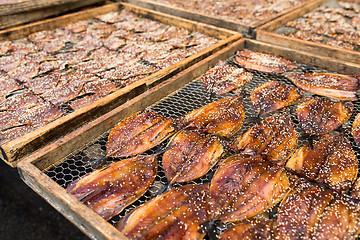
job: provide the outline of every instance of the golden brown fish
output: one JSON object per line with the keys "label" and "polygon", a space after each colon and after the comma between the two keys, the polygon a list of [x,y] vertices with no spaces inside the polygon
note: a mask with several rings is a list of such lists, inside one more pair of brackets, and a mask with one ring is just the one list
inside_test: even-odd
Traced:
{"label": "golden brown fish", "polygon": [[107,220],[118,214],[126,207],[142,196],[149,188],[155,179],[157,172],[157,163],[156,156],[143,156],[139,155],[134,157],[113,163],[101,169],[92,172],[76,180],[68,185],[66,190],[93,210]]}
{"label": "golden brown fish", "polygon": [[358,147],[360,147],[360,113],[358,114],[357,114],[353,123],[352,128],[352,132],[351,132]]}
{"label": "golden brown fish", "polygon": [[248,220],[227,230],[221,234],[220,233],[219,239],[222,240],[231,240],[242,239],[251,240],[255,239],[260,240],[269,240],[274,239],[273,232],[273,226],[274,220]]}
{"label": "golden brown fish", "polygon": [[287,78],[293,82],[296,86],[302,89],[311,93],[339,100],[348,101],[355,101],[359,99],[356,95],[356,92],[359,88],[359,80],[355,77],[347,75],[338,74],[332,73],[301,73],[299,74],[295,74],[287,75]]}
{"label": "golden brown fish", "polygon": [[289,187],[289,180],[284,168],[276,165],[271,164],[271,162],[265,160],[254,152],[250,151],[250,155],[244,152],[230,157],[223,161],[215,173],[211,181],[210,190],[211,202],[212,200],[213,219],[220,220],[224,222],[234,222],[249,218],[261,213],[269,209],[280,201],[285,195]]}
{"label": "golden brown fish", "polygon": [[301,100],[303,96],[303,92],[299,90],[294,87],[290,87],[284,84],[282,84],[276,81],[270,81],[262,84],[251,92],[250,97],[252,104],[253,108],[258,115],[262,115],[297,103]]}
{"label": "golden brown fish", "polygon": [[290,116],[285,113],[279,113],[267,118],[250,128],[234,140],[231,147],[236,151],[241,151],[245,149],[251,149],[264,158],[264,159],[281,164],[294,152],[297,146],[298,139],[296,130]]}
{"label": "golden brown fish", "polygon": [[228,97],[211,103],[203,107],[194,110],[188,113],[180,119],[180,122],[191,127],[203,130],[205,132],[216,135],[220,137],[229,138],[242,128],[245,116],[245,113],[242,98],[241,96],[237,97]]}
{"label": "golden brown fish", "polygon": [[337,101],[335,102],[328,99],[320,98],[316,98],[310,99],[300,104],[297,109],[297,114],[300,125],[304,132],[310,135],[319,135],[331,132],[342,125],[346,121],[352,116],[354,104],[347,102]]}
{"label": "golden brown fish", "polygon": [[244,86],[252,80],[253,74],[245,71],[243,68],[239,68],[232,65],[223,61],[219,61],[217,65],[206,72],[201,78],[204,84],[206,91],[210,93],[214,93],[218,95],[223,94],[240,87]]}
{"label": "golden brown fish", "polygon": [[319,140],[313,143],[313,148],[309,145],[304,146],[296,150],[296,151],[290,158],[286,164],[286,167],[298,174],[311,180],[323,183],[338,191],[348,191],[355,180],[358,172],[358,161],[350,143],[345,137],[340,134],[334,135],[327,134],[322,136],[321,136]]}
{"label": "golden brown fish", "polygon": [[163,166],[165,174],[170,184],[177,182],[184,182],[193,180],[204,175],[213,167],[224,152],[223,146],[222,146],[218,137],[209,134],[205,134],[197,130],[192,131],[186,130],[182,130],[172,137],[168,145],[173,147],[165,152],[162,159]]}
{"label": "golden brown fish", "polygon": [[206,233],[200,233],[200,224],[206,221],[210,220],[211,215],[208,200],[208,194],[209,188],[208,184],[192,184],[172,189],[147,202],[127,215],[118,223],[117,228],[130,239],[181,239],[185,240],[192,239],[203,239]]}
{"label": "golden brown fish", "polygon": [[173,119],[164,117],[154,111],[146,111],[141,113],[137,113],[121,121],[119,124],[114,127],[110,133],[106,147],[106,157],[124,157],[131,156],[142,153],[161,143],[173,134],[175,130],[175,126],[173,124]]}
{"label": "golden brown fish", "polygon": [[250,50],[241,50],[236,53],[234,61],[239,65],[245,68],[258,71],[269,73],[281,73],[289,71],[297,67],[295,64],[281,57],[263,53],[248,51]]}
{"label": "golden brown fish", "polygon": [[295,185],[288,197],[283,200],[277,214],[277,239],[281,240],[302,239],[313,239],[316,230],[316,226],[325,209],[334,197],[334,192],[316,185],[312,185],[301,178]]}

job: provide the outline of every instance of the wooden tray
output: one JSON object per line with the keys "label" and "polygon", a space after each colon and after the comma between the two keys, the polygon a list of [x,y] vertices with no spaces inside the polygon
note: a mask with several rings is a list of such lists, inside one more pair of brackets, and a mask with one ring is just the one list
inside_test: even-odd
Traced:
{"label": "wooden tray", "polygon": [[66,192],[66,190],[48,176],[45,171],[52,167],[57,166],[63,162],[66,156],[74,156],[87,145],[91,144],[97,139],[104,136],[116,123],[130,115],[147,107],[168,96],[172,96],[174,92],[203,74],[210,68],[216,65],[219,60],[226,60],[235,53],[238,49],[242,48],[269,53],[285,57],[287,59],[306,64],[313,65],[346,74],[360,74],[360,66],[328,58],[319,57],[314,55],[253,40],[242,39],[221,50],[187,69],[146,92],[136,97],[108,113],[72,132],[28,157],[18,164],[18,167],[21,178],[35,191],[44,198],[54,207],[89,236],[95,239],[126,239],[113,225],[106,221],[71,195]]}
{"label": "wooden tray", "polygon": [[316,55],[330,57],[339,59],[347,62],[360,63],[360,52],[358,51],[348,50],[340,48],[330,46],[325,44],[317,43],[281,35],[273,32],[283,26],[288,22],[300,17],[307,13],[312,11],[326,3],[331,1],[329,0],[322,0],[320,1],[316,1],[293,12],[285,15],[260,27],[255,30],[256,34],[256,40],[265,42],[303,51],[309,52]]}
{"label": "wooden tray", "polygon": [[5,3],[0,4],[0,29],[3,29],[25,23],[27,23],[66,12],[72,10],[91,5],[98,3],[99,4],[104,3],[104,0],[89,0],[85,1],[77,0],[15,0],[11,1],[5,1]]}
{"label": "wooden tray", "polygon": [[306,5],[312,1],[308,1],[300,5],[291,8],[283,12],[281,12],[272,17],[270,17],[261,21],[252,23],[251,25],[245,25],[239,22],[232,20],[225,19],[220,17],[212,16],[193,11],[171,6],[149,0],[127,0],[129,3],[143,7],[166,13],[177,16],[209,24],[220,27],[225,28],[236,31],[241,32],[241,33],[250,37],[254,29],[268,22],[294,10],[302,7]]}
{"label": "wooden tray", "polygon": [[217,38],[221,40],[216,44],[175,64],[161,70],[130,85],[120,89],[101,99],[91,104],[73,112],[17,139],[3,143],[0,147],[0,158],[13,167],[26,155],[33,152],[69,132],[111,110],[175,74],[195,63],[201,60],[218,50],[239,39],[243,36],[236,32],[176,17],[124,3],[114,3],[105,6],[71,14],[35,23],[20,27],[16,27],[5,31],[0,31],[0,40],[9,40],[21,38],[35,32],[47,29],[51,29],[66,25],[73,22],[91,18],[103,14],[110,12],[117,11],[124,8],[148,18],[162,22],[166,24],[178,26],[193,31],[198,31]]}

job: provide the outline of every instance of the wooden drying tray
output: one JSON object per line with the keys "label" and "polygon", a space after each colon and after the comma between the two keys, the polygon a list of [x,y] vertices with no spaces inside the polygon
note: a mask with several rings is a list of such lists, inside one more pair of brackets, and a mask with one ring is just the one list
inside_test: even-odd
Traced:
{"label": "wooden drying tray", "polygon": [[104,0],[88,0],[84,1],[80,0],[15,0],[13,1],[5,1],[5,3],[0,3],[0,29],[4,29],[10,27],[34,21],[59,14],[86,6],[92,5],[98,3],[104,3]]}
{"label": "wooden drying tray", "polygon": [[250,36],[252,35],[252,31],[256,28],[287,13],[304,6],[312,0],[307,1],[300,5],[291,8],[261,21],[255,22],[249,25],[245,25],[237,21],[227,19],[220,17],[204,14],[194,11],[168,5],[154,1],[148,0],[127,0],[129,3],[143,7],[166,13],[177,16],[197,21],[216,26],[240,32],[245,35]]}
{"label": "wooden drying tray", "polygon": [[242,39],[221,50],[187,69],[177,75],[129,101],[108,113],[72,132],[28,157],[19,163],[18,167],[21,178],[35,191],[44,198],[54,207],[90,237],[97,239],[127,239],[122,233],[115,229],[115,227],[106,221],[71,195],[63,188],[43,172],[43,171],[51,166],[61,164],[61,159],[72,153],[75,153],[97,139],[116,125],[119,121],[136,112],[140,111],[162,99],[203,74],[209,69],[217,64],[219,60],[226,60],[238,50],[242,48],[278,55],[297,62],[312,65],[346,74],[360,74],[360,68],[348,63],[343,63],[333,59],[321,57],[306,53],[252,40]]}
{"label": "wooden drying tray", "polygon": [[320,1],[316,1],[293,12],[285,15],[256,29],[256,39],[261,41],[303,51],[309,52],[316,55],[330,57],[339,59],[344,61],[349,62],[360,64],[360,52],[358,51],[350,50],[334,47],[328,45],[304,40],[286,36],[279,34],[273,32],[281,27],[283,27],[286,23],[302,16],[309,12],[310,12],[330,1],[331,0],[322,0]]}
{"label": "wooden drying tray", "polygon": [[48,124],[43,127],[11,141],[5,142],[0,146],[0,158],[13,167],[25,156],[52,142],[65,134],[78,128],[82,125],[102,115],[168,78],[195,63],[242,37],[242,35],[236,32],[176,17],[124,3],[114,3],[108,5],[47,20],[20,27],[16,27],[5,31],[0,31],[0,40],[11,40],[21,38],[38,31],[64,26],[70,23],[91,18],[106,13],[120,10],[124,8],[150,19],[156,20],[166,24],[178,26],[193,31],[198,31],[222,40],[214,45],[175,64],[161,70],[130,85],[120,89],[101,99],[93,103],[56,120]]}

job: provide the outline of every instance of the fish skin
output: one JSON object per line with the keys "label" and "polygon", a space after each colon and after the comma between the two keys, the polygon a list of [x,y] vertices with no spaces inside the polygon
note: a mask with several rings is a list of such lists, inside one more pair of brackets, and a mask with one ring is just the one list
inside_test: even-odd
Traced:
{"label": "fish skin", "polygon": [[229,138],[242,128],[245,116],[245,112],[241,95],[237,97],[228,97],[211,103],[207,105],[200,108],[194,110],[188,113],[184,116],[180,118],[179,122],[191,128],[196,128],[201,130],[207,133],[213,134],[222,138]]}
{"label": "fish skin", "polygon": [[161,143],[169,137],[175,132],[175,127],[171,118],[166,118],[154,111],[146,111],[142,113],[137,113],[125,119],[115,126],[110,133],[106,147],[106,157],[127,157],[142,153]]}
{"label": "fish skin", "polygon": [[234,141],[231,145],[232,149],[239,152],[245,149],[251,149],[261,156],[265,159],[278,164],[281,165],[287,160],[296,149],[298,141],[297,132],[293,123],[289,115],[285,113],[281,113],[270,116],[261,122],[251,127],[238,137]]}
{"label": "fish skin", "polygon": [[229,92],[237,88],[244,86],[250,82],[253,78],[253,74],[245,71],[243,68],[239,68],[227,63],[220,60],[217,65],[206,72],[201,78],[205,86],[205,90],[210,93],[215,93],[219,95]]}
{"label": "fish skin", "polygon": [[335,190],[342,192],[349,190],[352,184],[355,180],[358,172],[358,161],[350,142],[345,137],[340,134],[333,135],[329,134],[326,134],[321,136],[319,140],[313,143],[313,148],[309,145],[304,146],[296,150],[296,151],[286,163],[286,167],[300,175],[307,178],[312,181],[320,182],[326,184]]}
{"label": "fish skin", "polygon": [[334,130],[339,127],[350,118],[353,112],[354,105],[350,102],[345,102],[339,101],[335,102],[328,99],[321,98],[316,98],[310,99],[300,104],[297,109],[297,114],[300,125],[304,132],[310,135],[319,135],[328,133]]}
{"label": "fish skin", "polygon": [[314,233],[315,235],[316,226],[321,216],[325,209],[334,197],[334,192],[328,189],[323,188],[319,186],[313,185],[303,179],[299,179],[289,194],[281,203],[277,215],[277,239],[281,240],[290,239],[301,239],[308,240],[313,239]]}
{"label": "fish skin", "polygon": [[286,76],[289,80],[293,82],[296,86],[302,89],[311,93],[331,98],[338,100],[347,101],[354,101],[358,100],[356,92],[359,88],[359,80],[355,77],[347,75],[338,74],[332,73],[302,73],[298,74],[290,74]]}
{"label": "fish skin", "polygon": [[280,57],[264,53],[254,52],[247,50],[240,50],[242,51],[237,51],[235,57],[234,62],[243,67],[249,69],[263,72],[268,73],[281,73],[293,70],[298,67],[292,62]]}
{"label": "fish skin", "polygon": [[359,112],[356,116],[352,126],[352,132],[351,130],[352,135],[354,138],[354,140],[358,147],[360,147],[360,114]]}
{"label": "fish skin", "polygon": [[224,151],[219,138],[215,136],[203,133],[199,131],[182,130],[172,137],[168,145],[173,147],[164,153],[162,160],[164,172],[170,184],[177,182],[184,182],[196,179],[206,174],[218,161]]}
{"label": "fish skin", "polygon": [[181,239],[185,240],[190,239],[202,239],[206,235],[197,231],[201,229],[200,224],[209,220],[211,216],[210,211],[210,207],[208,200],[209,184],[190,184],[180,187],[174,188],[154,198],[137,208],[120,220],[116,228],[118,229],[130,239]]}
{"label": "fish skin", "polygon": [[301,100],[303,96],[303,91],[299,90],[294,87],[290,87],[276,81],[270,81],[265,83],[264,83],[259,86],[251,92],[250,97],[252,104],[253,108],[258,115],[263,115],[288,106],[293,105],[297,103]]}
{"label": "fish skin", "polygon": [[227,240],[244,239],[251,240],[255,239],[262,240],[269,240],[274,239],[273,232],[273,226],[274,220],[272,219],[263,219],[259,220],[251,220],[245,221],[229,229],[228,229],[219,235],[219,240]]}
{"label": "fish skin", "polygon": [[252,152],[250,156],[246,153],[241,153],[233,156],[223,161],[215,173],[211,181],[210,190],[210,195],[212,203],[213,214],[213,218],[225,222],[235,222],[252,217],[269,209],[281,200],[285,196],[290,184],[284,168],[273,164]]}
{"label": "fish skin", "polygon": [[142,196],[149,188],[155,179],[157,172],[157,165],[156,156],[143,156],[139,155],[134,157],[113,163],[101,169],[89,173],[69,184],[66,189],[68,193],[72,194],[76,198],[81,201],[105,219],[108,220],[122,211],[126,207]]}

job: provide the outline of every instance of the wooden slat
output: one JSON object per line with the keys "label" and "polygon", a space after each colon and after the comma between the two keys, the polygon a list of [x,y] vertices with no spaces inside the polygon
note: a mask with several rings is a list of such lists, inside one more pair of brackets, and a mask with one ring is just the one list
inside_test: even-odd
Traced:
{"label": "wooden slat", "polygon": [[317,55],[326,57],[335,58],[347,62],[358,64],[360,63],[360,52],[351,50],[347,50],[342,48],[333,47],[328,45],[304,40],[278,34],[273,32],[277,29],[283,26],[288,22],[300,17],[309,12],[314,10],[320,6],[330,1],[331,0],[320,0],[308,5],[305,7],[297,10],[280,18],[268,23],[261,27],[255,30],[256,34],[256,40],[257,40],[294,49],[311,53]]}
{"label": "wooden slat", "polygon": [[13,39],[20,38],[37,31],[59,27],[63,26],[72,22],[92,18],[101,14],[120,10],[125,8],[147,18],[150,18],[168,24],[181,27],[193,31],[198,31],[223,40],[213,46],[179,62],[157,72],[111,94],[85,107],[80,109],[19,138],[8,142],[2,143],[0,149],[0,158],[13,167],[27,155],[62,136],[67,133],[113,109],[150,88],[160,83],[166,79],[178,73],[193,64],[203,59],[218,50],[239,39],[242,35],[233,31],[212,26],[177,17],[172,16],[124,3],[114,3],[101,7],[67,15],[12,29],[0,32],[0,39]]}
{"label": "wooden slat", "polygon": [[123,239],[112,225],[102,219],[69,194],[46,175],[42,171],[52,165],[58,165],[64,157],[80,149],[97,139],[114,126],[121,120],[134,113],[142,110],[177,90],[189,82],[195,79],[217,64],[219,60],[225,60],[232,56],[239,49],[246,48],[250,50],[264,52],[282,56],[290,60],[296,61],[307,64],[312,64],[318,66],[334,66],[339,73],[350,74],[358,73],[360,69],[360,65],[357,66],[332,59],[317,56],[307,53],[253,40],[241,39],[201,61],[188,68],[171,79],[166,80],[155,87],[130,100],[122,105],[89,123],[77,129],[51,144],[30,155],[23,161],[19,163],[18,168],[23,180],[31,187],[47,200],[66,217],[76,225],[89,236],[95,239]]}
{"label": "wooden slat", "polygon": [[32,22],[37,20],[42,19],[72,10],[97,3],[104,2],[97,0],[90,0],[86,1],[78,1],[61,5],[32,10],[8,15],[0,15],[0,29],[4,29],[26,23]]}

